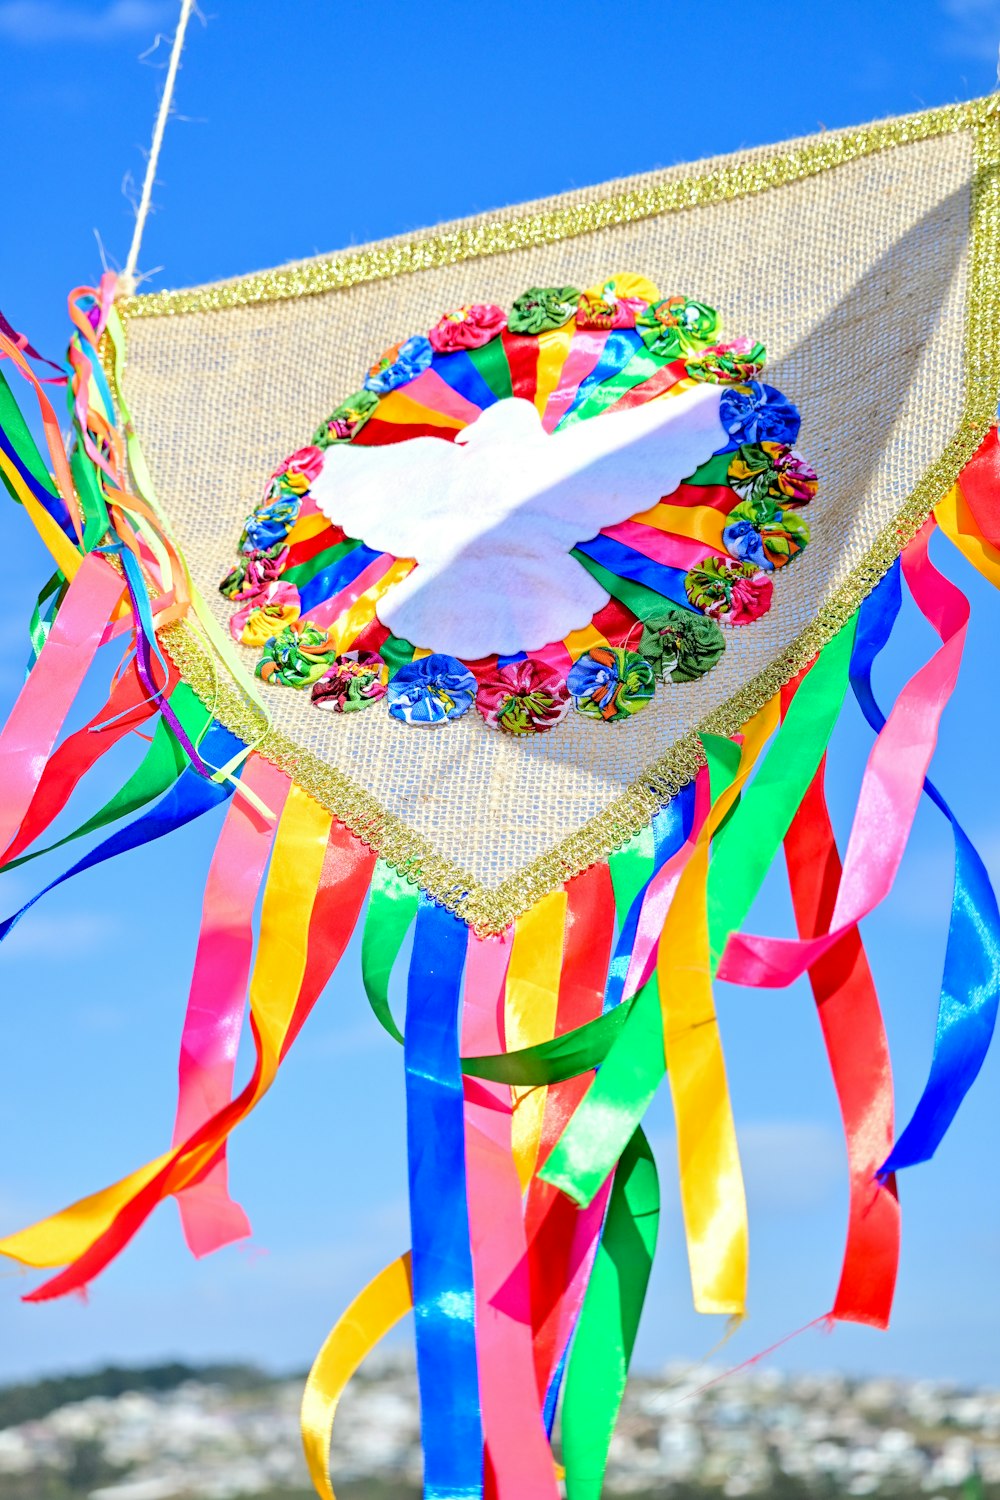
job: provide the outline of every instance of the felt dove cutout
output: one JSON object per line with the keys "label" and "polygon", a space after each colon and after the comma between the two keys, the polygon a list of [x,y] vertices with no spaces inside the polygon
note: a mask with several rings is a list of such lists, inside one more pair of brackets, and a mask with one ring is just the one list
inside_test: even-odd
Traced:
{"label": "felt dove cutout", "polygon": [[373,548],[416,561],[417,567],[378,602],[379,619],[391,632],[409,642],[467,660],[537,649],[583,628],[610,597],[570,553],[574,546],[652,506],[729,441],[720,419],[721,386],[703,385],[685,392],[547,434],[532,402],[512,397],[489,407],[452,442],[428,436],[377,447],[334,444],[325,451],[323,469],[310,488],[319,511]]}

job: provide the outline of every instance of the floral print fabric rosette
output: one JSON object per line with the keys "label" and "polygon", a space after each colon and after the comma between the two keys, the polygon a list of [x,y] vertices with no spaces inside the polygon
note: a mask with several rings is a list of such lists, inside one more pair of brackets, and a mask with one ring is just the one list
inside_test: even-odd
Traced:
{"label": "floral print fabric rosette", "polygon": [[[219,587],[234,606],[231,633],[256,654],[256,673],[265,683],[308,690],[317,708],[347,714],[375,706],[406,725],[442,725],[475,709],[488,728],[515,735],[548,732],[573,712],[608,723],[625,722],[659,693],[699,679],[721,658],[727,629],[750,626],[774,604],[776,575],[809,544],[804,510],[817,491],[817,476],[796,448],[800,416],[790,400],[762,380],[765,349],[747,338],[724,336],[714,309],[627,273],[588,289],[531,286],[508,310],[482,302],[447,311],[427,332],[411,335],[377,359],[362,383],[272,475],[259,505],[243,526],[236,564]],[[561,622],[558,639],[538,640],[544,619]],[[525,552],[535,572],[518,573]]]}

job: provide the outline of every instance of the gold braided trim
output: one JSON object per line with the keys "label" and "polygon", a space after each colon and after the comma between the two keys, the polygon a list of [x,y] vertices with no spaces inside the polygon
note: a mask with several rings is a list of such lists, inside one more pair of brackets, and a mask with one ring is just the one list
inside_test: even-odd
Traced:
{"label": "gold braided trim", "polygon": [[[235,306],[328,290],[407,271],[538,244],[670,210],[721,201],[790,182],[877,151],[961,129],[974,130],[975,158],[970,231],[970,268],[965,333],[967,382],[963,417],[957,431],[845,583],[789,647],[699,725],[699,731],[732,736],[833,638],[889,569],[978,448],[993,421],[1000,374],[1000,101],[992,97],[879,124],[715,173],[519,219],[515,218],[285,271],[267,273],[201,291],[153,294],[124,300],[118,307],[130,316],[155,316]],[[501,931],[541,897],[625,844],[695,775],[705,759],[697,734],[683,737],[596,818],[496,888],[486,887],[442,855],[352,780],[283,735],[269,731],[234,679],[221,671],[188,622],[180,622],[163,632],[163,642],[185,679],[222,724],[287,773],[392,866],[484,936]]]}
{"label": "gold braided trim", "polygon": [[670,212],[719,203],[799,181],[832,168],[890,148],[981,125],[1000,108],[996,95],[946,106],[807,141],[788,151],[764,149],[758,157],[713,171],[626,190],[583,202],[563,201],[558,207],[529,214],[501,213],[443,233],[426,232],[408,240],[387,241],[360,251],[257,273],[219,284],[185,290],[153,292],[120,299],[117,305],[123,319],[215,311],[338,290],[415,271],[445,267],[477,257],[528,249]]}

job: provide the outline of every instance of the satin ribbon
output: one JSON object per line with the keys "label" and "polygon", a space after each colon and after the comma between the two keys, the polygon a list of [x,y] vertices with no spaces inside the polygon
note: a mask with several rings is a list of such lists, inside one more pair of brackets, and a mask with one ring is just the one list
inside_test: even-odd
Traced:
{"label": "satin ribbon", "polygon": [[745,1297],[746,1259],[745,1202],[710,982],[706,901],[708,850],[712,837],[727,816],[777,720],[778,706],[773,699],[748,723],[742,750],[714,736],[705,736],[710,763],[714,765],[712,809],[694,840],[673,857],[682,870],[673,892],[658,949],[659,1004],[655,987],[648,984],[637,995],[623,1028],[589,1092],[540,1175],[579,1201],[585,1201],[625,1148],[663,1076],[667,1058],[677,1124],[682,1196],[696,1308],[702,1311],[741,1312]]}
{"label": "satin ribbon", "polygon": [[[875,987],[858,928],[854,928],[808,971],[844,1127],[849,1171],[848,1221],[844,1255],[831,1317],[887,1328],[899,1269],[900,1212],[893,1178],[883,1183],[876,1175],[893,1137],[893,1092],[889,1049]],[[799,936],[808,938],[827,926],[842,869],[824,796],[824,760],[807,791],[783,843]]]}
{"label": "satin ribbon", "polygon": [[860,792],[829,931],[810,940],[781,940],[735,933],[729,940],[718,972],[725,980],[754,986],[781,986],[793,982],[888,894],[902,858],[937,735],[939,721],[957,679],[969,614],[968,601],[931,564],[926,551],[933,522],[928,524],[903,552],[903,569],[916,603],[938,632],[943,645],[904,687],[870,754]]}
{"label": "satin ribbon", "polygon": [[[486,1494],[500,1500],[556,1500],[557,1492],[552,1455],[542,1422],[533,1361],[530,1285],[520,1183],[512,1154],[510,1090],[501,1085],[465,1082],[465,1134],[469,1213],[476,1306],[476,1335],[485,1447]],[[463,1048],[496,1051],[502,1047],[502,1001],[512,943],[510,931],[486,940],[469,933],[462,1032]]]}
{"label": "satin ribbon", "polygon": [[[416,425],[453,433],[466,425],[466,420],[438,410],[433,406],[412,398],[409,393],[416,382],[410,382],[405,389],[397,388],[381,397],[378,408],[378,422],[387,425]],[[372,425],[369,421],[359,432],[358,437]]]}
{"label": "satin ribbon", "polygon": [[600,1500],[611,1440],[619,1411],[655,1251],[660,1210],[659,1184],[652,1152],[642,1130],[637,1130],[622,1156],[616,1175],[603,1231],[569,1359],[561,1429],[567,1500]]}
{"label": "satin ribbon", "polygon": [[543,417],[543,428],[548,433],[552,433],[573,402],[579,387],[599,363],[609,335],[607,330],[592,330],[575,328],[570,347],[556,387],[548,399]]}
{"label": "satin ribbon", "polygon": [[558,431],[578,421],[578,414],[587,404],[601,385],[624,369],[636,353],[644,348],[640,335],[633,330],[615,329],[608,333],[595,366],[581,381],[566,412],[553,430]]}
{"label": "satin ribbon", "polygon": [[[555,1032],[560,983],[567,904],[566,890],[562,889],[547,894],[516,919],[509,967],[507,973],[504,1008],[506,1046],[515,1050],[550,1040]],[[522,1189],[526,1189],[534,1173],[541,1135],[546,1099],[545,1087],[515,1090],[512,1135],[512,1149]]]}
{"label": "satin ribbon", "polygon": [[3,801],[0,810],[0,848],[6,851],[25,817],[52,751],[57,736],[90,665],[108,619],[122,595],[123,582],[102,557],[88,555],[72,582],[34,669],[18,696],[0,736],[0,783],[3,787]]}
{"label": "satin ribbon", "polygon": [[435,353],[432,360],[432,368],[451,389],[480,411],[495,403],[498,397],[482,377],[469,355],[466,351],[453,351],[446,354]]}
{"label": "satin ribbon", "polygon": [[655,563],[685,572],[701,563],[709,554],[722,557],[729,556],[721,545],[721,534],[717,539],[717,544],[667,531],[663,531],[632,521],[628,521],[605,529],[601,534]]}
{"label": "satin ribbon", "polygon": [[419,401],[426,407],[465,426],[475,421],[480,414],[480,407],[460,394],[432,367],[425,370],[406,386],[406,394],[409,399]]}
{"label": "satin ribbon", "polygon": [[67,804],[72,793],[89,770],[109,748],[148,720],[156,710],[156,705],[150,701],[138,677],[133,663],[113,686],[105,704],[83,727],[72,734],[54,751],[45,764],[17,832],[4,853],[2,862],[5,867],[16,859],[40,836]]}
{"label": "satin ribbon", "polygon": [[958,481],[962,496],[968,507],[976,529],[986,543],[994,549],[1000,549],[1000,443],[995,425],[988,431],[976,453],[961,471]]}
{"label": "satin ribbon", "polygon": [[[261,814],[254,803],[235,797],[230,804],[210,865],[203,902],[201,927],[180,1046],[178,1100],[172,1144],[179,1147],[230,1102],[253,950],[253,915],[275,833],[274,822]],[[192,1253],[200,1257],[251,1233],[248,1217],[229,1196],[225,1147],[204,1175],[177,1194],[184,1236]],[[240,778],[279,819],[289,791],[289,777],[268,762],[252,755],[244,764]]]}
{"label": "satin ribbon", "polygon": [[493,393],[496,399],[506,399],[513,395],[511,375],[506,351],[502,341],[494,338],[485,345],[469,351],[469,358],[480,376]]}
{"label": "satin ribbon", "polygon": [[384,554],[359,544],[334,564],[317,572],[305,585],[299,585],[302,614],[307,614],[329,597],[344,590],[367,569]]}
{"label": "satin ribbon", "polygon": [[417,888],[381,859],[375,863],[363,931],[361,955],[362,977],[367,999],[380,1025],[399,1043],[403,1043],[403,1034],[393,1018],[389,998],[390,980],[401,949],[416,917],[419,893]]}
{"label": "satin ribbon", "polygon": [[301,1427],[304,1451],[311,1479],[322,1500],[336,1500],[330,1477],[330,1447],[334,1420],[340,1399],[350,1379],[366,1357],[412,1307],[412,1274],[411,1255],[407,1252],[382,1270],[349,1305],[326,1339],[309,1373],[303,1394],[301,1410]]}
{"label": "satin ribbon", "polygon": [[344,537],[339,528],[331,528],[337,540],[323,532],[296,548],[294,563],[291,554],[282,575],[282,581],[293,583],[301,590],[321,573],[331,572],[362,545],[355,539]]}
{"label": "satin ribbon", "polygon": [[[353,605],[371,588],[378,582],[393,565],[392,556],[384,553],[379,555],[360,572],[347,586],[312,607],[307,617],[309,622],[323,629],[328,629],[338,623],[340,616],[348,613]],[[340,644],[340,631],[334,630],[334,634]]]}
{"label": "satin ribbon", "polygon": [[573,343],[574,325],[570,322],[558,328],[544,330],[537,336],[538,350],[537,376],[534,403],[543,421],[552,395],[558,386]]}
{"label": "satin ribbon", "polygon": [[[7,861],[3,869],[13,869],[134,813],[155,800],[174,785],[189,763],[168,725],[160,718],[156,724],[150,746],[139,766],[116,793],[93,815],[76,828],[51,844]],[[192,738],[200,742],[211,722],[211,717],[192,690],[180,683],[172,690],[171,703]],[[60,753],[57,749],[50,764],[55,762]]]}
{"label": "satin ribbon", "polygon": [[[621,369],[603,380],[599,388],[591,393],[585,401],[575,405],[566,422],[567,426],[606,412],[635,388],[649,383],[664,370],[665,364],[663,359],[649,352],[640,342],[639,347]],[[676,384],[676,378],[669,383]]]}
{"label": "satin ribbon", "polygon": [[[987,581],[1000,589],[1000,542],[991,542],[981,528],[967,500],[964,485],[968,482],[964,470],[960,480],[943,498],[935,508],[935,518],[949,539]],[[988,516],[984,518],[987,525],[1000,529],[1000,525]]]}
{"label": "satin ribbon", "polygon": [[[590,1252],[592,1239],[599,1232],[601,1214],[592,1223],[572,1202],[546,1182],[532,1176],[525,1201],[525,1232],[528,1238],[535,1367],[540,1394],[550,1390],[576,1323],[586,1283],[575,1272]],[[567,1034],[601,1014],[614,928],[614,903],[607,864],[602,862],[567,882],[562,958],[554,1035]],[[539,1091],[545,1098],[536,1164],[542,1166],[585,1092],[590,1079],[582,1075]]]}
{"label": "satin ribbon", "polygon": [[[928,1081],[909,1122],[880,1169],[885,1175],[932,1158],[983,1064],[995,1029],[1000,992],[1000,914],[986,867],[944,798],[928,778],[922,789],[951,825],[955,849],[954,889],[932,1060]],[[872,664],[888,640],[901,604],[899,568],[896,564],[862,606],[859,636],[851,666],[852,688],[868,722],[878,735],[887,722],[875,699],[871,682]]]}
{"label": "satin ribbon", "polygon": [[[250,1009],[256,1056],[250,1080],[238,1096],[201,1127],[193,1137],[111,1186],[57,1215],[0,1241],[0,1253],[36,1266],[68,1265],[68,1269],[30,1293],[25,1301],[42,1301],[83,1287],[125,1246],[159,1201],[195,1181],[216,1156],[231,1131],[248,1114],[271,1085],[283,1057],[347,943],[363,900],[375,856],[297,787],[292,787],[281,819],[263,901],[258,949],[250,986]],[[220,789],[198,777],[198,788]]]}
{"label": "satin ribbon", "polygon": [[639,586],[651,595],[654,607],[660,607],[662,599],[666,598],[686,609],[690,609],[684,585],[684,572],[677,568],[665,566],[602,534],[572,549],[572,555],[617,597],[629,605],[629,597],[620,588],[616,591],[606,584],[607,575]]}
{"label": "satin ribbon", "polygon": [[[692,503],[688,504],[677,503],[673,500],[660,502],[646,511],[631,518],[634,524],[698,541],[718,552],[725,552],[722,535],[727,518],[726,514],[707,504]],[[732,493],[727,491],[730,505],[734,502]],[[613,528],[608,531],[609,536],[616,534]]]}
{"label": "satin ribbon", "polygon": [[540,344],[538,336],[514,333],[506,326],[502,331],[500,340],[510,373],[512,396],[534,402],[536,391]]}
{"label": "satin ribbon", "polygon": [[468,931],[460,920],[421,892],[409,973],[405,1050],[408,1154],[415,1324],[424,1470],[424,1493],[428,1500],[456,1500],[483,1495],[483,1440],[475,1339],[475,1306],[466,1184],[462,1084],[459,1066],[459,1009]]}

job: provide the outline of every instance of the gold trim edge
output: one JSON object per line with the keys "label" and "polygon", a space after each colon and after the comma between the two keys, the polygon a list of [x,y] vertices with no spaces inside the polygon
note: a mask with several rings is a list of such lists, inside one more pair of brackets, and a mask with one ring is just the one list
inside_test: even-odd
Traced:
{"label": "gold trim edge", "polygon": [[[497,887],[487,887],[445,857],[343,773],[272,730],[254,749],[282,769],[393,867],[484,936],[500,932],[541,897],[621,847],[696,774],[704,760],[698,733],[734,734],[832,639],[889,569],[974,454],[993,421],[1000,374],[1000,102],[995,98],[930,111],[839,137],[849,152],[812,169],[817,172],[859,154],[858,139],[877,135],[880,142],[872,151],[967,127],[974,129],[975,155],[970,232],[970,268],[966,314],[966,390],[963,417],[955,434],[844,584],[788,648],[701,723],[699,730],[679,740],[601,814]],[[234,680],[222,678],[189,624],[179,622],[163,632],[163,642],[186,681],[228,729],[253,745],[260,735],[262,721]],[[733,185],[738,167],[714,175],[724,183],[717,200],[755,190]],[[173,293],[126,300],[123,309],[161,297],[186,297],[194,294]],[[888,128],[932,121],[934,127],[904,133]],[[512,248],[506,243],[468,253],[489,254]],[[580,234],[599,225],[589,223],[572,232]],[[254,297],[258,301],[302,291]],[[350,285],[375,274],[336,283]],[[799,158],[809,148],[800,148],[789,157]],[[245,287],[261,277],[228,286]],[[771,169],[780,158],[768,158]]]}

